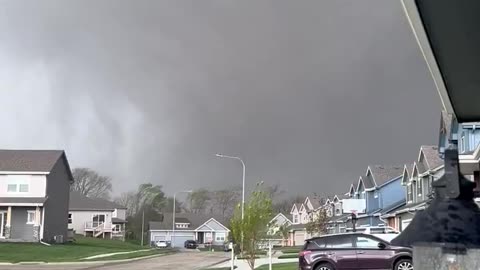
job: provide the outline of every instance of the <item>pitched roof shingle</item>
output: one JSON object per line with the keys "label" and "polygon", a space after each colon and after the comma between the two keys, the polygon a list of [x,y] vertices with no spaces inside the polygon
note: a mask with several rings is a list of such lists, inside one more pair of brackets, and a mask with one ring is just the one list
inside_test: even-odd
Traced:
{"label": "pitched roof shingle", "polygon": [[375,183],[377,187],[382,185],[395,178],[402,176],[404,167],[404,165],[372,165],[374,166],[369,166],[370,170],[372,173],[374,179],[374,183]]}
{"label": "pitched roof shingle", "polygon": [[65,151],[57,150],[0,150],[0,171],[13,171],[36,172],[50,172],[58,160],[62,155]]}
{"label": "pitched roof shingle", "polygon": [[[212,218],[221,223],[223,226],[228,227],[228,223],[221,217],[216,217],[209,215],[204,214],[184,213],[177,213],[175,216],[175,223],[188,223],[191,225],[187,228],[175,228],[175,230],[195,230],[203,224]],[[170,213],[164,213],[163,216],[163,221],[155,221],[149,222],[149,230],[172,230],[172,225],[173,215]]]}
{"label": "pitched roof shingle", "polygon": [[104,199],[98,198],[91,198],[87,197],[79,192],[73,191],[71,193],[70,191],[69,210],[73,211],[78,210],[108,210],[123,209],[127,208],[118,204]]}
{"label": "pitched roof shingle", "polygon": [[439,151],[438,146],[424,145],[423,144],[420,151],[422,151],[424,156],[424,163],[425,167],[429,170],[433,170],[439,167],[444,164],[444,162],[441,158],[438,149]]}

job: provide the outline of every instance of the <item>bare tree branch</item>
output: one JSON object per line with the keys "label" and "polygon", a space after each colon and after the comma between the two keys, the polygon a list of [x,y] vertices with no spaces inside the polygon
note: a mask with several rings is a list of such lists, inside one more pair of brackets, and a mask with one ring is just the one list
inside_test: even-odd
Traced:
{"label": "bare tree branch", "polygon": [[95,198],[109,198],[112,190],[112,185],[110,177],[100,175],[96,172],[88,168],[75,168],[72,172],[74,179],[74,181],[71,186],[71,191],[75,191],[79,192],[88,197]]}

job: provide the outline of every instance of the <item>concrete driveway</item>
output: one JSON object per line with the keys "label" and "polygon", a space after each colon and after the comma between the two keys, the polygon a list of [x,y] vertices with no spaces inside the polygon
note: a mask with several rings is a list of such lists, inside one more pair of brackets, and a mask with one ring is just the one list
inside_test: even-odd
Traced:
{"label": "concrete driveway", "polygon": [[168,270],[179,269],[186,270],[201,269],[228,259],[228,253],[214,252],[216,253],[198,252],[181,252],[176,254],[148,259],[125,263],[118,264],[96,265],[17,265],[0,266],[0,270],[4,270],[8,269],[15,270],[32,270],[36,269],[43,270],[58,270],[62,269],[69,270],[146,270],[154,269],[159,270]]}

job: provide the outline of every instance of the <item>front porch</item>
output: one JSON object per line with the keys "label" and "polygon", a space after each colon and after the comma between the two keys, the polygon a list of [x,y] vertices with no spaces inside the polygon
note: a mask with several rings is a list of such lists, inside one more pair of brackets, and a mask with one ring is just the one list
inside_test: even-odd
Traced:
{"label": "front porch", "polygon": [[42,223],[43,211],[43,207],[39,205],[35,206],[16,205],[14,206],[0,206],[0,242],[37,242],[41,240],[43,236],[43,228]]}

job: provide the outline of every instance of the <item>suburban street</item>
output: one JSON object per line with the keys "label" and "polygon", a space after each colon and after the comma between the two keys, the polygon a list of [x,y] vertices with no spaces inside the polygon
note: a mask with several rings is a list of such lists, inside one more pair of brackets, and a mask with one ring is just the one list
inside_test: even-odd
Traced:
{"label": "suburban street", "polygon": [[182,252],[177,254],[166,256],[136,261],[128,263],[100,265],[87,264],[82,265],[4,265],[0,266],[0,270],[12,269],[13,270],[31,270],[35,269],[48,270],[66,269],[71,270],[129,270],[140,269],[145,270],[154,269],[159,270],[182,269],[201,269],[223,261],[223,260],[228,259],[228,255],[224,253],[187,252],[189,253]]}

